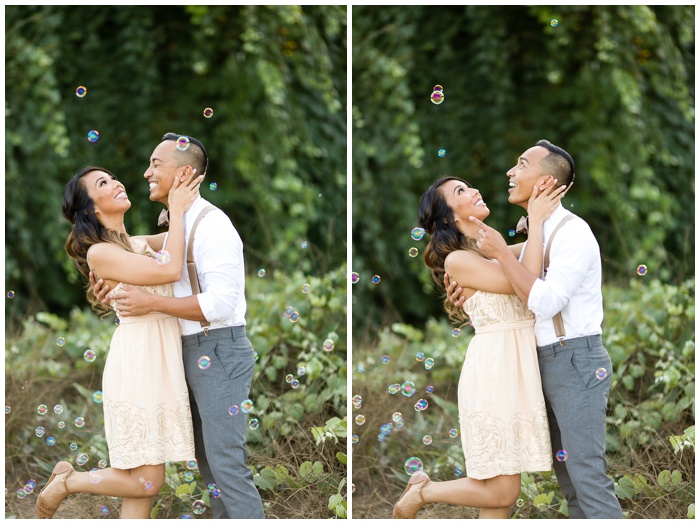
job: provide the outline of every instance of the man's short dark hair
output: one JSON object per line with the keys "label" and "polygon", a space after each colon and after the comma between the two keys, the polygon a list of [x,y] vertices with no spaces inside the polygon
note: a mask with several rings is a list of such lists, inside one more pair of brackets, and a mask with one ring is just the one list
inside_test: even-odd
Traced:
{"label": "man's short dark hair", "polygon": [[557,186],[566,185],[567,187],[573,183],[575,176],[575,167],[573,159],[570,154],[563,149],[546,140],[542,139],[537,142],[535,146],[540,146],[546,148],[550,153],[539,162],[545,173],[554,176],[557,180]]}
{"label": "man's short dark hair", "polygon": [[171,132],[169,132],[162,136],[161,142],[172,140],[176,141],[181,137],[186,137],[189,141],[189,147],[183,151],[177,148],[172,157],[178,162],[179,166],[185,165],[189,165],[197,171],[197,175],[205,175],[208,165],[208,157],[205,149],[203,145],[200,141],[193,137]]}

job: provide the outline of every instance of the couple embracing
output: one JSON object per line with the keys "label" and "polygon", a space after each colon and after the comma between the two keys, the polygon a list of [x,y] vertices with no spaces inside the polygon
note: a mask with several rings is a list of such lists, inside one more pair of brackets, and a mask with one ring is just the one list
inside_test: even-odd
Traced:
{"label": "couple embracing", "polygon": [[237,413],[249,394],[256,359],[245,330],[244,262],[242,240],[226,215],[201,197],[198,189],[207,170],[208,156],[200,140],[168,132],[154,150],[144,175],[149,185],[149,200],[165,204],[169,210],[160,215],[169,226],[168,233],[130,238],[124,225],[124,215],[131,205],[123,185],[106,168],[91,166],[82,167],[64,187],[62,214],[73,225],[65,247],[81,274],[92,282],[86,296],[95,309],[116,310],[118,325],[113,336],[103,375],[103,401],[110,468],[89,472],[76,472],[69,462],[59,462],[37,500],[39,518],[52,518],[62,501],[72,493],[93,493],[122,498],[121,518],[149,518],[154,497],[165,482],[165,462],[196,460],[205,485],[215,484],[210,500],[214,518],[264,518],[262,504],[246,461],[245,439],[246,415]]}
{"label": "couple embracing", "polygon": [[524,207],[528,214],[518,227],[529,234],[527,242],[508,247],[499,232],[483,223],[490,212],[479,191],[463,180],[452,176],[437,180],[422,196],[419,208],[419,224],[432,236],[423,257],[437,285],[446,287],[445,308],[454,320],[470,321],[476,331],[468,347],[458,386],[459,415],[467,478],[443,482],[431,481],[423,471],[416,472],[394,507],[393,518],[413,518],[425,503],[445,503],[480,508],[480,518],[507,518],[520,492],[522,472],[551,470],[552,463],[571,518],[623,518],[612,480],[606,475],[605,442],[606,411],[612,371],[611,361],[601,339],[603,313],[601,283],[601,262],[598,244],[588,224],[559,203],[574,181],[574,161],[567,152],[543,139],[520,156],[516,165],[508,171],[510,203]]}

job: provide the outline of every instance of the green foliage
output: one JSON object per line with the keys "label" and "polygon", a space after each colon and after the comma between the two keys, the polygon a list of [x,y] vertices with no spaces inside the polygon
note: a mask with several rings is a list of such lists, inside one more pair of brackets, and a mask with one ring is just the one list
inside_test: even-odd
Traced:
{"label": "green foliage", "polygon": [[[615,489],[626,516],[637,518],[682,518],[695,509],[688,506],[694,501],[695,379],[694,327],[695,281],[691,279],[678,286],[645,277],[637,277],[625,287],[605,286],[603,290],[605,313],[603,339],[614,363],[607,421],[607,445],[608,473],[615,482]],[[429,319],[422,329],[408,324],[395,324],[379,331],[377,343],[355,343],[353,347],[353,394],[362,396],[361,408],[353,408],[353,418],[362,413],[366,421],[363,425],[353,423],[353,447],[354,517],[362,519],[364,507],[380,492],[385,499],[395,500],[407,479],[403,466],[409,457],[418,456],[433,480],[447,480],[462,476],[454,468],[465,469],[460,441],[449,437],[449,428],[458,428],[457,387],[466,349],[474,331],[466,325],[455,338],[444,314],[441,320]],[[553,472],[522,473],[521,493],[513,511],[516,518],[556,518],[558,513],[568,517],[568,507]],[[417,393],[410,398],[387,392],[389,384],[414,381]],[[392,422],[393,412],[401,412],[405,423],[402,428],[394,427],[382,442],[377,440],[381,425]],[[429,371],[416,355],[420,352],[436,361]],[[415,411],[414,406],[419,397],[426,399],[430,405],[426,411]],[[432,435],[432,445],[422,444],[423,435]],[[382,354],[390,357],[387,364],[381,364]],[[427,385],[433,385],[434,393],[426,393]]]}
{"label": "green foliage", "polygon": [[[342,266],[315,278],[299,271],[289,274],[279,270],[269,270],[264,277],[250,277],[247,283],[247,331],[258,356],[250,397],[254,402],[254,411],[248,416],[260,419],[260,427],[247,432],[249,464],[254,473],[254,482],[261,491],[267,516],[282,518],[321,518],[346,516],[347,457],[346,376],[347,325],[345,308],[346,268]],[[102,406],[93,401],[93,393],[101,388],[101,377],[114,327],[114,317],[100,318],[88,309],[75,308],[67,319],[44,312],[25,318],[21,326],[9,326],[10,335],[6,338],[6,404],[12,410],[5,418],[6,459],[11,466],[6,469],[6,487],[17,489],[34,477],[40,485],[59,459],[74,462],[78,453],[87,453],[91,459],[82,468],[95,467],[100,459],[109,460],[104,436]],[[200,499],[208,507],[212,495],[197,471],[175,462],[166,465],[166,480],[152,513],[159,518],[176,518],[192,511],[192,503]],[[292,306],[300,315],[294,323],[285,314],[286,306]],[[92,363],[82,357],[87,349],[94,351],[97,357]],[[43,438],[36,437],[34,433],[39,424],[47,430]],[[43,416],[36,413],[38,404],[45,404],[49,412]],[[57,438],[56,446],[48,447],[45,440],[50,434]],[[285,380],[290,373],[299,383],[296,388]],[[85,425],[77,428],[73,421],[78,417],[84,417]],[[65,409],[60,416],[52,411],[58,403]],[[74,452],[68,447],[72,441],[79,446]],[[65,338],[65,345],[57,345],[58,336]],[[56,427],[60,420],[66,421],[65,429]],[[323,344],[328,340],[335,342],[332,349]]]}
{"label": "green foliage", "polygon": [[[428,237],[417,243],[408,234],[416,226],[419,197],[437,177],[449,174],[461,176],[477,187],[491,204],[490,224],[504,234],[516,224],[522,210],[506,203],[507,172],[519,154],[544,137],[566,149],[576,161],[576,182],[563,203],[589,222],[601,246],[606,280],[621,281],[632,275],[639,264],[647,264],[650,275],[666,283],[681,282],[692,274],[694,266],[694,8],[690,6],[353,6],[353,76],[353,250],[352,271],[360,273],[360,280],[353,288],[357,314],[352,322],[358,334],[398,320],[412,324],[442,313],[441,302],[433,297],[432,284],[420,258],[409,258],[408,249],[415,246],[423,253]],[[433,85],[442,84],[446,98],[440,106],[428,102]],[[369,282],[373,273],[382,276],[378,287]],[[439,147],[447,150],[443,159],[437,156]],[[556,28],[549,24],[553,18],[560,20]],[[420,288],[429,298],[418,298]]]}
{"label": "green foliage", "polygon": [[[9,313],[17,318],[45,309],[66,316],[74,304],[83,300],[73,265],[63,250],[70,227],[61,217],[61,197],[65,183],[80,166],[97,163],[113,171],[125,185],[133,205],[126,217],[127,230],[133,234],[154,233],[159,206],[148,201],[148,188],[142,177],[151,153],[164,133],[172,130],[202,139],[211,161],[201,194],[228,214],[244,240],[247,266],[321,273],[346,261],[346,242],[335,239],[346,231],[346,6],[229,6],[8,6],[5,13],[6,69],[5,193],[6,197],[6,288],[17,292]],[[98,129],[101,138],[93,144],[85,139],[90,129]],[[79,84],[87,87],[86,97],[78,98],[74,93]],[[201,115],[207,106],[215,111],[210,119]],[[209,191],[208,182],[218,182],[217,191]],[[299,248],[304,239],[310,244],[307,250]]]}

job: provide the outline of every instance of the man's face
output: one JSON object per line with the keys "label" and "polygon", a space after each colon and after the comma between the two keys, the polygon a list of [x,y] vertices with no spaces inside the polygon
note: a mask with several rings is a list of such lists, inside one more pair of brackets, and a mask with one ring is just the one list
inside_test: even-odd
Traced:
{"label": "man's face", "polygon": [[148,169],[145,171],[144,176],[149,182],[149,199],[167,205],[169,191],[175,178],[181,176],[184,166],[178,167],[172,158],[174,152],[176,148],[176,142],[171,140],[167,140],[160,143],[154,150],[151,156]]}
{"label": "man's face", "polygon": [[509,194],[508,201],[512,204],[518,205],[527,209],[528,202],[532,194],[533,188],[536,185],[541,186],[547,182],[548,175],[543,175],[540,166],[540,160],[549,154],[548,150],[540,146],[535,146],[522,153],[515,166],[510,169],[507,173],[509,180]]}

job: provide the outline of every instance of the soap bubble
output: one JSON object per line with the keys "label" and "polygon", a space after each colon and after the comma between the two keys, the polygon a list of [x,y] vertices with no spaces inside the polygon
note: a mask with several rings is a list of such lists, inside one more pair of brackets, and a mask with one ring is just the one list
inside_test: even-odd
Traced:
{"label": "soap bubble", "polygon": [[45,433],[45,428],[41,426],[40,426],[35,429],[35,435],[38,437],[43,437],[43,436]]}
{"label": "soap bubble", "polygon": [[241,405],[241,411],[244,413],[250,413],[254,408],[254,404],[252,400],[248,399],[247,399],[243,401],[242,401],[240,407]]}
{"label": "soap bubble", "polygon": [[308,242],[306,241],[302,241],[301,245],[302,249],[307,249],[308,247]]}
{"label": "soap bubble", "polygon": [[432,442],[432,437],[429,435],[425,435],[422,439],[423,444],[426,445],[430,445]]}
{"label": "soap bubble", "polygon": [[366,421],[365,415],[359,414],[355,417],[355,423],[358,425],[364,425]]}
{"label": "soap bubble", "polygon": [[552,19],[550,23],[551,26],[553,27],[557,27],[559,23],[557,19]]}
{"label": "soap bubble", "polygon": [[300,383],[298,379],[293,379],[290,384],[293,389],[297,389],[299,387]]}
{"label": "soap bubble", "polygon": [[416,227],[411,230],[411,236],[414,240],[418,241],[422,239],[424,237],[425,233],[425,229],[420,227]]}
{"label": "soap bubble", "polygon": [[85,465],[88,461],[89,459],[89,455],[85,453],[80,453],[76,458],[76,464],[81,466]]}
{"label": "soap bubble", "polygon": [[433,386],[430,385],[426,387],[426,392],[428,393],[432,393],[434,390]]}
{"label": "soap bubble", "polygon": [[351,280],[352,284],[356,284],[359,281],[360,277],[358,273],[354,272],[351,275]]}
{"label": "soap bubble", "polygon": [[214,191],[218,189],[218,184],[216,182],[212,182],[211,184],[210,182],[209,189],[212,191]]}
{"label": "soap bubble", "polygon": [[407,397],[413,396],[415,394],[416,390],[415,383],[411,381],[406,381],[402,384],[401,388],[402,394]]}
{"label": "soap bubble", "polygon": [[566,450],[559,450],[556,454],[556,459],[560,462],[566,461],[568,458],[568,454]]}
{"label": "soap bubble", "polygon": [[640,276],[645,276],[647,273],[647,266],[642,264],[637,267],[637,274]]}
{"label": "soap bubble", "polygon": [[155,254],[155,259],[158,264],[163,265],[170,263],[171,259],[171,257],[170,253],[166,250],[160,250]]}
{"label": "soap bubble", "polygon": [[64,429],[65,427],[65,423],[64,421],[60,421],[58,424],[58,428],[60,429]]}
{"label": "soap bubble", "polygon": [[89,349],[87,349],[84,353],[84,360],[91,363],[94,362],[96,358],[96,354],[93,350]]}
{"label": "soap bubble", "polygon": [[78,86],[76,90],[76,96],[81,98],[85,96],[87,92],[87,88],[83,86]]}
{"label": "soap bubble", "polygon": [[262,278],[266,276],[266,270],[261,268],[258,272],[258,277]]}
{"label": "soap bubble", "polygon": [[432,103],[437,105],[441,104],[444,100],[444,95],[443,91],[433,91],[430,98]]}
{"label": "soap bubble", "polygon": [[422,352],[418,352],[415,357],[416,361],[421,362],[425,359],[425,354]]}
{"label": "soap bubble", "polygon": [[459,434],[457,429],[455,428],[451,428],[448,433],[451,439],[452,438],[456,438],[458,435]]}
{"label": "soap bubble", "polygon": [[85,421],[83,417],[77,417],[74,422],[74,423],[77,428],[81,428],[84,427],[85,423]]}
{"label": "soap bubble", "polygon": [[7,406],[7,404],[5,408],[5,413],[6,415],[11,413],[11,406]]}
{"label": "soap bubble", "polygon": [[510,229],[508,233],[510,237],[514,237],[516,235],[516,231],[514,229]]}
{"label": "soap bubble", "polygon": [[308,293],[310,290],[310,286],[308,283],[304,283],[306,284],[303,284],[301,289],[302,293]]}
{"label": "soap bubble", "polygon": [[176,146],[178,150],[183,151],[187,150],[189,148],[190,142],[188,137],[186,136],[181,136],[177,139],[176,144]]}
{"label": "soap bubble", "polygon": [[417,248],[413,247],[409,249],[408,253],[410,257],[414,258],[419,254],[419,250]]}
{"label": "soap bubble", "polygon": [[11,290],[7,292],[7,296],[9,299],[13,299],[15,296],[15,292]]}
{"label": "soap bubble", "polygon": [[359,441],[359,436],[357,434],[353,434],[352,437],[352,444],[357,444]]}
{"label": "soap bubble", "polygon": [[461,330],[458,328],[454,328],[452,331],[452,335],[453,337],[457,337],[461,334]]}
{"label": "soap bubble", "polygon": [[203,370],[205,370],[209,368],[211,364],[211,358],[205,355],[201,356],[198,360],[198,367]]}
{"label": "soap bubble", "polygon": [[604,368],[600,368],[598,369],[597,369],[595,374],[597,379],[602,380],[606,378],[607,376],[607,370]]}
{"label": "soap bubble", "polygon": [[524,500],[522,499],[518,499],[516,503],[516,505],[518,508],[522,508],[524,505]]}
{"label": "soap bubble", "polygon": [[424,366],[426,370],[427,370],[431,369],[434,365],[434,359],[432,358],[427,358],[424,363]]}
{"label": "soap bubble", "polygon": [[206,118],[211,118],[213,115],[213,109],[208,107],[206,108],[205,108],[203,112],[203,116]]}
{"label": "soap bubble", "polygon": [[381,362],[382,364],[386,364],[390,362],[390,357],[387,355],[383,355],[381,358]]}
{"label": "soap bubble", "polygon": [[62,414],[64,410],[63,406],[59,404],[60,405],[55,405],[53,409],[55,414],[59,414],[58,415]]}
{"label": "soap bubble", "polygon": [[323,349],[328,352],[333,350],[334,348],[334,341],[330,339],[326,339],[323,344]]}
{"label": "soap bubble", "polygon": [[438,157],[442,158],[443,157],[446,155],[446,150],[444,149],[439,149],[438,152]]}
{"label": "soap bubble", "polygon": [[424,399],[420,399],[415,405],[415,410],[418,411],[423,411],[427,409],[428,405],[428,401]]}
{"label": "soap bubble", "polygon": [[399,391],[401,390],[401,385],[397,383],[393,384],[391,384],[388,388],[389,393],[391,394],[395,394]]}
{"label": "soap bubble", "polygon": [[102,391],[98,391],[100,390],[94,392],[92,398],[94,403],[101,404],[103,401],[103,395]]}
{"label": "soap bubble", "polygon": [[96,130],[92,130],[88,132],[87,137],[88,141],[92,142],[93,143],[99,140],[99,132]]}
{"label": "soap bubble", "polygon": [[37,412],[38,414],[43,416],[44,415],[48,412],[48,409],[46,405],[42,404],[37,407]]}
{"label": "soap bubble", "polygon": [[285,378],[285,380],[287,383],[291,383],[294,378],[295,377],[291,374],[287,374]]}
{"label": "soap bubble", "polygon": [[443,86],[441,85],[435,85],[433,89],[433,91],[443,91]]}
{"label": "soap bubble", "polygon": [[107,462],[105,459],[101,459],[98,463],[98,467],[101,469],[103,469],[107,467]]}
{"label": "soap bubble", "polygon": [[239,409],[238,405],[231,405],[228,410],[229,414],[233,416],[237,414],[238,414],[240,407]]}
{"label": "soap bubble", "polygon": [[206,507],[205,503],[201,500],[196,500],[192,505],[192,512],[198,515],[203,514],[206,508]]}
{"label": "soap bubble", "polygon": [[196,459],[192,459],[187,461],[186,460],[186,465],[187,469],[191,470],[195,470],[198,469],[198,463]]}
{"label": "soap bubble", "polygon": [[185,482],[189,483],[193,481],[195,479],[195,475],[191,471],[187,471],[183,473],[183,477],[185,481]]}
{"label": "soap bubble", "polygon": [[65,345],[65,338],[63,337],[58,337],[56,342],[58,346],[61,346]]}
{"label": "soap bubble", "polygon": [[77,443],[71,443],[69,447],[71,451],[75,451],[79,448],[78,447]]}
{"label": "soap bubble", "polygon": [[423,470],[423,464],[421,459],[417,457],[411,457],[407,459],[404,465],[404,469],[407,474],[411,475],[416,472]]}
{"label": "soap bubble", "polygon": [[101,512],[104,516],[105,515],[109,514],[109,508],[107,506],[103,505],[101,508]]}
{"label": "soap bubble", "polygon": [[249,429],[254,430],[258,429],[260,424],[259,420],[256,418],[252,418],[249,422],[248,427],[249,425]]}

